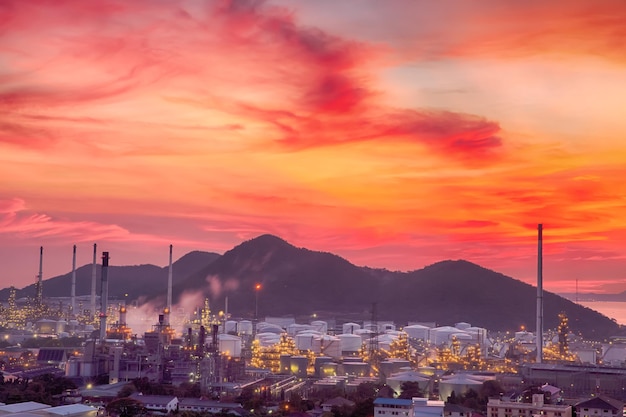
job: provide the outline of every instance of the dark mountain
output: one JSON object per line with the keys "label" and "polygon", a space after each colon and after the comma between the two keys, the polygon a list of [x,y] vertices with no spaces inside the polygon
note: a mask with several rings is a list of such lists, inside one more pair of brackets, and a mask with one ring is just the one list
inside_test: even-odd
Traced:
{"label": "dark mountain", "polygon": [[[469,321],[472,325],[498,330],[515,330],[524,327],[530,330],[536,329],[536,311],[537,289],[533,286],[463,260],[440,262],[420,270],[408,273],[402,281],[395,285],[390,298],[385,299],[387,307],[395,306],[394,312],[401,318],[413,320],[409,317],[420,317],[422,321],[430,321],[449,324],[462,321]],[[589,338],[603,338],[618,332],[620,327],[612,320],[588,308],[579,305],[550,292],[544,291],[544,329],[556,328],[559,321],[558,316],[559,312],[566,312],[571,329],[582,332]],[[402,294],[414,296],[414,302],[401,302]]]}
{"label": "dark mountain", "polygon": [[[223,305],[225,296],[229,298],[229,311],[252,318],[258,301],[259,315],[282,315],[309,316],[315,313],[319,316],[327,314],[353,320],[369,320],[375,302],[379,319],[405,323],[411,321],[431,321],[442,325],[465,321],[477,326],[495,330],[516,330],[523,326],[530,330],[536,328],[536,287],[530,285],[466,261],[443,261],[419,270],[407,273],[358,267],[335,255],[295,247],[274,236],[264,235],[239,245],[175,286],[174,297],[186,291],[203,291],[214,304]],[[607,317],[549,292],[544,292],[544,329],[556,328],[560,311],[567,312],[572,329],[589,337],[601,339],[619,332],[619,326]],[[256,283],[262,284],[257,300],[254,288]]]}
{"label": "dark mountain", "polygon": [[[168,266],[162,267],[147,264],[134,266],[109,266],[108,278],[109,282],[109,293],[111,298],[134,300],[146,297],[164,297],[167,292],[167,286]],[[173,273],[172,278],[173,283],[186,279],[190,274],[219,258],[219,254],[195,251],[185,255],[172,264]],[[48,279],[43,281],[43,294],[47,297],[69,297],[71,292],[71,272],[66,274]],[[87,264],[76,269],[76,295],[91,295],[92,269],[92,264]],[[35,283],[16,291],[17,298],[28,297],[34,297],[36,293]],[[101,265],[96,267],[97,283],[97,294],[100,294]],[[8,299],[10,289],[6,288],[0,291],[0,299],[4,300]]]}
{"label": "dark mountain", "polygon": [[174,298],[186,291],[204,290],[212,301],[221,303],[225,297],[229,296],[229,311],[238,311],[244,314],[253,314],[255,302],[255,286],[258,282],[262,287],[258,295],[259,311],[266,315],[279,315],[290,314],[299,315],[322,311],[342,313],[357,313],[361,317],[370,307],[371,302],[376,300],[374,294],[381,285],[376,276],[333,254],[297,248],[274,236],[264,235],[238,245],[205,268],[192,275],[185,281],[174,287]]}
{"label": "dark mountain", "polygon": [[[263,235],[236,246],[222,255],[194,251],[174,263],[174,301],[178,301],[184,292],[201,293],[208,298],[214,309],[222,309],[228,296],[230,313],[238,317],[254,318],[257,305],[259,316],[279,316],[290,315],[309,320],[314,313],[319,317],[354,321],[371,319],[375,304],[378,320],[393,320],[402,325],[410,321],[434,322],[440,325],[451,325],[463,321],[492,330],[518,330],[522,325],[531,331],[535,330],[536,288],[530,285],[466,261],[443,261],[413,272],[397,272],[356,266],[333,254],[298,248],[275,236]],[[110,296],[121,298],[128,292],[128,300],[148,300],[162,303],[166,295],[167,267],[142,266],[109,267]],[[569,316],[571,329],[593,339],[600,340],[620,332],[620,327],[607,317],[552,293],[544,292],[544,329],[555,328],[561,310]],[[71,273],[44,281],[44,294],[48,296],[69,296]],[[77,270],[77,295],[90,293],[91,265],[85,265]],[[19,297],[34,295],[34,284],[17,292]],[[8,299],[8,293],[7,289],[0,291],[0,299]],[[256,283],[261,284],[261,290],[255,291]]]}

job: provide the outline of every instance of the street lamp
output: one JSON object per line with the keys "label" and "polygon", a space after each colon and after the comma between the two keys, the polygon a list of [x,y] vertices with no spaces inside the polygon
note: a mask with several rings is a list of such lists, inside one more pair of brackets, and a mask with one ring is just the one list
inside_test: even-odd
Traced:
{"label": "street lamp", "polygon": [[261,288],[261,284],[259,283],[258,282],[255,286],[255,321],[258,321],[258,295]]}

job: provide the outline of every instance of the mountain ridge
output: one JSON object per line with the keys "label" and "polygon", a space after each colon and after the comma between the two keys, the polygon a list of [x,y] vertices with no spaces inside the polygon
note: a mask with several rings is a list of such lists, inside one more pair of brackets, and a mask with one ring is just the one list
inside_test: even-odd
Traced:
{"label": "mountain ridge", "polygon": [[[370,320],[375,309],[379,318],[393,320],[400,324],[416,321],[449,324],[463,321],[492,330],[516,330],[523,326],[531,330],[535,327],[536,287],[465,260],[444,260],[414,271],[401,272],[357,266],[335,254],[295,247],[281,238],[271,235],[262,235],[241,243],[221,255],[195,251],[183,256],[174,264],[173,287],[174,303],[179,302],[184,294],[193,293],[209,299],[212,307],[225,305],[228,297],[229,311],[243,318],[254,318],[258,310],[259,317],[293,315],[305,320],[315,317],[338,317],[348,320]],[[143,300],[162,306],[166,295],[167,267],[144,266],[109,267],[109,290],[112,297],[128,296],[127,301]],[[615,322],[597,312],[545,291],[544,296],[545,329],[554,328],[558,323],[558,313],[566,311],[572,330],[594,339],[599,340],[618,333],[621,329]],[[68,297],[71,273],[44,281],[44,295],[51,296],[55,292]],[[88,269],[90,282],[91,264],[77,269],[77,291]],[[7,289],[0,291],[0,299],[8,297]],[[34,295],[34,284],[28,289]],[[254,290],[257,284],[261,285],[261,290]]]}

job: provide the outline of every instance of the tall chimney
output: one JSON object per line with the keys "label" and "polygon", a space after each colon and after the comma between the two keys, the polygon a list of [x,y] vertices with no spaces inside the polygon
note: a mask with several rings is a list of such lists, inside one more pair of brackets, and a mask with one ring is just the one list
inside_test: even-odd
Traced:
{"label": "tall chimney", "polygon": [[106,325],[108,302],[108,276],[109,252],[103,252],[102,261],[101,284],[101,300],[100,323],[100,339],[102,343],[106,337],[106,331],[107,323]]}
{"label": "tall chimney", "polygon": [[36,299],[38,305],[41,306],[43,303],[43,284],[42,280],[43,270],[43,246],[41,246],[40,249],[39,270],[38,275]]}
{"label": "tall chimney", "polygon": [[76,313],[76,245],[73,245],[73,257],[72,264],[71,287],[71,312],[74,316]]}
{"label": "tall chimney", "polygon": [[542,237],[543,225],[538,223],[538,260],[537,283],[537,307],[536,342],[536,363],[542,363],[543,351],[543,298],[542,275],[543,271],[542,258]]}
{"label": "tall chimney", "polygon": [[172,257],[173,247],[170,243],[169,250],[169,264],[168,273],[167,296],[167,324],[170,324],[170,316],[172,309],[172,287],[173,283],[172,262]]}
{"label": "tall chimney", "polygon": [[92,267],[91,298],[91,314],[95,319],[96,311],[96,302],[97,270],[97,262],[96,258],[97,254],[97,246],[94,242],[93,249],[93,260]]}

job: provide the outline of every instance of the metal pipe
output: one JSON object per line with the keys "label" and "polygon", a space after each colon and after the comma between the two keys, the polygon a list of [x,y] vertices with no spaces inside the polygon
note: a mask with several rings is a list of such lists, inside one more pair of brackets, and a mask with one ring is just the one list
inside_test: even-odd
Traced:
{"label": "metal pipe", "polygon": [[108,299],[108,276],[109,256],[109,252],[103,252],[102,261],[101,284],[101,300],[100,323],[100,339],[102,343],[106,337],[106,329],[107,325],[106,321],[107,317]]}
{"label": "metal pipe", "polygon": [[167,324],[171,323],[170,322],[170,316],[172,309],[172,288],[173,282],[172,259],[173,247],[170,243],[169,250],[169,266],[168,270],[167,303]]}
{"label": "metal pipe", "polygon": [[38,305],[41,305],[43,302],[43,278],[42,280],[43,272],[43,246],[41,246],[40,249],[39,269],[38,276],[37,287],[37,291],[36,296]]}
{"label": "metal pipe", "polygon": [[96,297],[97,275],[97,246],[94,242],[93,249],[93,261],[92,266],[91,299],[90,298],[91,306],[91,314],[94,318],[96,314]]}
{"label": "metal pipe", "polygon": [[73,245],[73,257],[72,264],[71,287],[71,314],[75,315],[76,313],[76,245]]}
{"label": "metal pipe", "polygon": [[543,224],[538,224],[538,258],[537,281],[537,306],[536,343],[536,363],[542,363],[543,351],[543,276],[542,247],[543,239],[542,235],[543,229]]}

